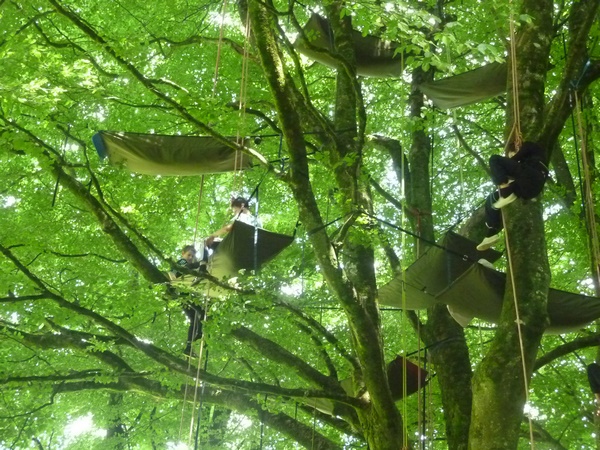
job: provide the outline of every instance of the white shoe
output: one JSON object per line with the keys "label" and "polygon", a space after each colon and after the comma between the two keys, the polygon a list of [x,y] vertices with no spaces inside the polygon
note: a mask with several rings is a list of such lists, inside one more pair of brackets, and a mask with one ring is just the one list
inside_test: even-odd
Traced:
{"label": "white shoe", "polygon": [[483,258],[478,260],[478,263],[487,268],[491,269],[495,269],[494,265],[489,261]]}
{"label": "white shoe", "polygon": [[500,209],[505,206],[511,203],[517,199],[517,196],[513,193],[512,192],[509,196],[505,197],[500,196],[500,197],[497,201],[492,204],[492,207],[496,209]]}
{"label": "white shoe", "polygon": [[492,236],[485,237],[479,245],[476,246],[477,250],[481,251],[485,251],[491,247],[500,240],[500,233],[497,234]]}

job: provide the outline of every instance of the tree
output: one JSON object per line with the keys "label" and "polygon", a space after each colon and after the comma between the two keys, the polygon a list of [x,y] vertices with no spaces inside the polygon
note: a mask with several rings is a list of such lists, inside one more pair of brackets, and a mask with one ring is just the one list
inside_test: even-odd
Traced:
{"label": "tree", "polygon": [[[589,259],[580,243],[584,232],[571,173],[575,159],[565,125],[575,106],[567,100],[575,89],[592,106],[600,66],[593,57],[598,1],[557,2],[528,0],[499,6],[474,2],[388,5],[338,2],[309,6],[297,3],[241,2],[235,11],[210,3],[171,2],[168,7],[138,2],[106,4],[90,1],[0,2],[3,23],[0,116],[2,225],[0,235],[2,299],[3,445],[15,448],[90,445],[90,441],[74,443],[61,431],[71,418],[92,413],[109,448],[129,446],[161,448],[184,439],[197,407],[203,434],[218,431],[224,441],[214,446],[258,447],[266,437],[272,447],[339,448],[358,445],[380,450],[408,447],[417,430],[417,399],[396,404],[385,363],[423,341],[430,349],[443,416],[432,420],[445,432],[443,448],[518,448],[527,397],[549,411],[541,394],[562,383],[562,375],[544,369],[574,351],[597,345],[596,334],[562,345],[554,338],[542,339],[547,323],[547,294],[552,273],[557,286],[583,290]],[[422,314],[381,311],[377,303],[378,287],[420,255],[440,233],[476,204],[465,196],[488,190],[480,148],[501,146],[517,122],[525,139],[539,141],[551,154],[556,181],[545,195],[546,203],[512,204],[505,212],[510,261],[506,298],[499,326],[485,332],[491,343],[481,350],[480,331],[460,328],[441,304]],[[296,245],[211,305],[204,328],[209,354],[205,366],[194,367],[181,356],[186,328],[180,303],[196,296],[169,296],[165,285],[179,247],[221,226],[227,219],[220,206],[232,194],[260,184],[260,212],[268,228],[290,232],[298,217],[301,225]],[[199,179],[139,176],[99,163],[90,146],[91,135],[99,129],[206,135],[253,158],[258,166],[245,175],[215,175],[206,179],[198,202]],[[506,57],[511,75],[507,97],[446,114],[432,109],[418,85],[441,75]],[[358,76],[353,30],[400,42],[405,75],[398,79],[371,79]],[[572,447],[582,433],[557,437],[563,420],[558,413],[546,424],[531,423],[532,436],[558,448]],[[330,21],[332,51],[316,47],[301,26],[315,8]],[[337,67],[330,69],[306,61],[294,50],[291,34],[314,51],[329,54]],[[462,232],[476,241],[483,233],[480,210],[464,226]],[[415,239],[409,242],[386,223],[409,223]],[[255,419],[250,431],[235,432],[236,413]],[[261,143],[244,147],[225,137],[262,135]],[[570,409],[579,411],[582,380],[573,385]],[[495,30],[473,21],[481,16],[493,18]],[[536,360],[540,347],[554,349]],[[515,325],[517,302],[522,328]]]}

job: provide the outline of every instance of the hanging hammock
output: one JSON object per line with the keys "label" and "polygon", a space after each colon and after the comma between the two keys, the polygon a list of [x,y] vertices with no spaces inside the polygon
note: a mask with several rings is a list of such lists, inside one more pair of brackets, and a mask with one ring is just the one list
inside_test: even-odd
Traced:
{"label": "hanging hammock", "polygon": [[[363,36],[359,31],[353,30],[352,34],[354,45],[358,75],[372,77],[401,77],[403,70],[403,61],[406,55],[402,56],[402,44],[396,42],[386,41],[371,35]],[[339,67],[339,62],[328,53],[334,53],[333,42],[333,35],[329,21],[317,14],[313,14],[303,28],[304,34],[308,39],[311,46],[323,51],[316,51],[311,48],[299,38],[295,41],[294,46],[300,53],[316,61],[329,67],[335,68]]]}
{"label": "hanging hammock", "polygon": [[504,63],[499,63],[495,62],[460,74],[434,81],[424,83],[419,85],[419,89],[430,98],[435,105],[441,109],[448,109],[480,102],[500,95],[506,93],[507,81],[507,65]]}
{"label": "hanging hammock", "polygon": [[240,221],[234,221],[232,229],[218,246],[209,259],[208,266],[209,273],[215,277],[221,279],[233,276],[241,270],[257,270],[276,256],[294,241],[294,237],[276,233],[259,228]]}
{"label": "hanging hammock", "polygon": [[[421,84],[419,88],[431,99],[438,108],[445,109],[468,105],[489,99],[502,94],[506,92],[507,82],[507,64],[495,62],[467,72],[438,80]],[[403,51],[403,44],[396,42],[383,40],[373,35],[364,36],[359,31],[353,30],[352,36],[355,50],[357,74],[366,77],[388,77],[401,78],[404,69],[403,63],[411,54]],[[295,41],[294,46],[300,53],[322,64],[332,68],[339,68],[339,62],[329,54],[335,52],[333,45],[333,37],[330,22],[317,14],[313,14],[303,28],[304,34],[309,41],[309,45],[300,38]]]}
{"label": "hanging hammock", "polygon": [[379,289],[379,304],[398,307],[402,308],[402,284],[405,277],[405,309],[412,310],[429,308],[439,303],[436,297],[440,293],[478,260],[484,259],[492,263],[500,258],[501,253],[491,249],[481,252],[476,249],[474,243],[464,237],[452,232],[447,232],[438,246],[430,246],[424,254],[405,270],[405,275],[401,273],[385,285]]}
{"label": "hanging hammock", "polygon": [[[264,265],[273,259],[293,242],[294,237],[265,230],[240,221],[233,221],[232,229],[219,244],[213,254],[209,257],[207,269],[209,274],[221,281],[227,281],[237,276],[241,270],[258,270]],[[185,285],[195,290],[201,290],[213,297],[218,297],[224,294],[225,290],[216,286],[205,279],[189,275],[185,275],[171,281],[173,285]]]}
{"label": "hanging hammock", "polygon": [[219,142],[215,138],[206,136],[176,136],[153,134],[145,134],[125,132],[101,131],[92,136],[92,140],[100,158],[107,158],[111,164],[123,167],[132,172],[141,174],[171,176],[181,176],[225,172],[249,168],[251,161],[246,154],[236,156],[236,151]]}
{"label": "hanging hammock", "polygon": [[[402,308],[402,286],[403,276],[406,283],[406,309],[423,309],[438,304],[446,304],[459,323],[464,326],[474,317],[496,324],[500,317],[506,282],[506,274],[476,262],[480,257],[491,263],[499,258],[500,253],[491,249],[484,252],[478,252],[475,247],[476,243],[449,231],[442,241],[441,246],[446,248],[431,247],[414,263],[391,281],[379,289],[379,304]],[[556,289],[550,289],[548,295],[548,309],[550,324],[545,333],[555,334],[576,331],[600,317],[600,298],[567,292]]]}

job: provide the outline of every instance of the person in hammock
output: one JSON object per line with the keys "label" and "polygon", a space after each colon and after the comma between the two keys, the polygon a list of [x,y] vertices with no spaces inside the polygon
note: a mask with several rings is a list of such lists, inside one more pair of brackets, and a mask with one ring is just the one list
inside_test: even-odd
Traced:
{"label": "person in hammock", "polygon": [[255,227],[261,227],[260,221],[252,214],[248,208],[249,204],[249,201],[243,197],[236,197],[231,199],[230,207],[233,213],[233,218],[229,223],[213,233],[205,240],[205,248],[215,249],[219,241],[216,239],[230,232],[233,226],[233,222],[237,220],[248,224]]}
{"label": "person in hammock", "polygon": [[489,165],[493,182],[499,187],[487,196],[485,207],[485,221],[487,228],[486,236],[477,247],[478,250],[483,251],[491,247],[500,240],[500,233],[503,228],[502,218],[500,209],[518,198],[527,200],[537,197],[542,191],[545,182],[548,177],[547,158],[545,149],[535,142],[524,142],[518,151],[509,150],[509,157],[494,155],[490,156]]}

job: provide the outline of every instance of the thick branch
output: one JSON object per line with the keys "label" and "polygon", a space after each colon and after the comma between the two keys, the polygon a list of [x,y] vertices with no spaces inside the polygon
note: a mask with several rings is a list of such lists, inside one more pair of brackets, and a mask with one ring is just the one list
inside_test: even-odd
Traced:
{"label": "thick branch", "polygon": [[96,218],[103,232],[107,234],[121,253],[125,256],[135,269],[139,271],[148,281],[155,283],[163,283],[169,279],[160,271],[141,253],[137,247],[112,218],[110,214],[103,208],[101,204],[88,190],[82,183],[63,169],[64,161],[57,151],[30,131],[0,114],[0,119],[12,127],[22,132],[37,146],[44,150],[44,154],[52,161],[51,168],[54,175],[63,187],[67,188],[74,196],[84,203]]}
{"label": "thick branch", "polygon": [[577,350],[590,347],[600,346],[600,333],[596,333],[591,335],[579,338],[565,344],[559,346],[539,357],[535,362],[533,370],[536,371],[555,360],[571,353]]}
{"label": "thick branch", "polygon": [[251,345],[257,351],[272,360],[285,365],[297,373],[301,378],[322,388],[333,392],[344,393],[337,380],[324,375],[301,359],[282,347],[278,344],[255,333],[251,330],[245,327],[241,327],[236,329],[232,330],[231,334],[240,341]]}

